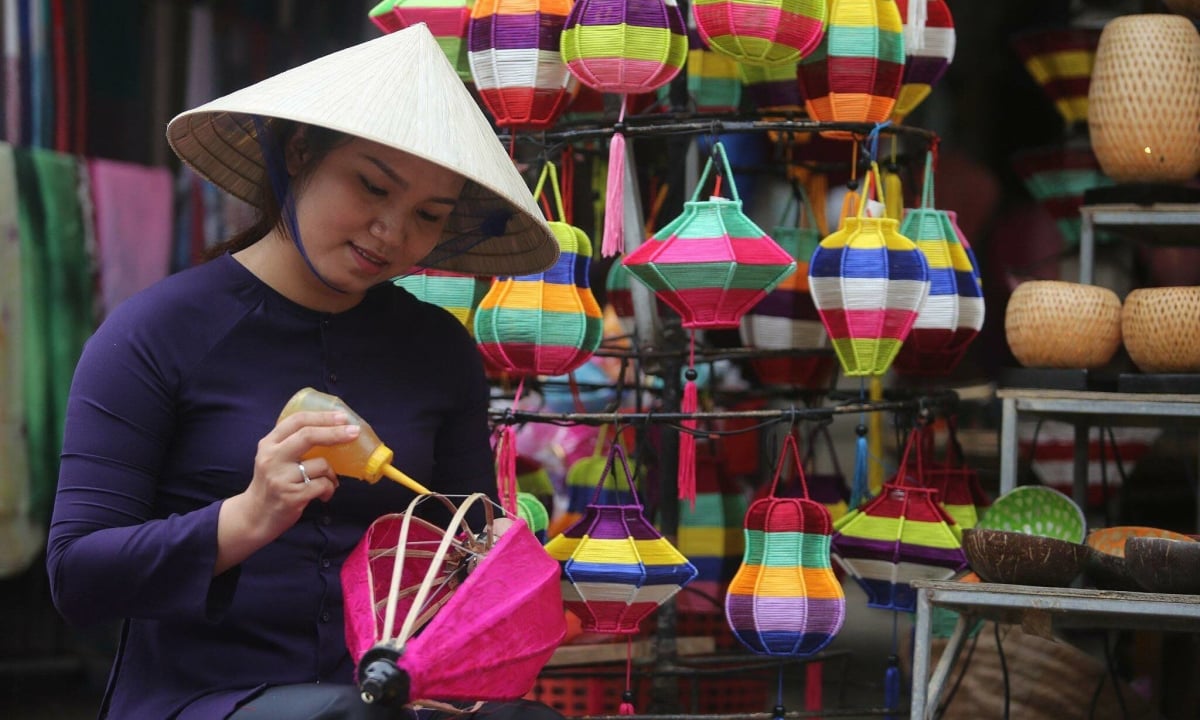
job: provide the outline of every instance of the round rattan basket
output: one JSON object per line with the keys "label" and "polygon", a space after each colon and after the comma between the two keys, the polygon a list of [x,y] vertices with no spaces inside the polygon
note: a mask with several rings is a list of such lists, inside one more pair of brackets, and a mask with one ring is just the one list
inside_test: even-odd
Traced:
{"label": "round rattan basket", "polygon": [[1125,346],[1132,360],[1141,371],[1148,373],[1183,373],[1200,372],[1200,287],[1195,286],[1134,289],[1129,293],[1122,310],[1122,333]]}
{"label": "round rattan basket", "polygon": [[1027,367],[1060,368],[1094,368],[1103,366],[1111,359],[1121,343],[1121,301],[1113,291],[1102,287],[1068,282],[1039,280],[1025,282],[1017,286],[1008,302],[1005,318],[1005,333],[1010,348],[1019,363]]}
{"label": "round rattan basket", "polygon": [[1163,0],[1166,7],[1173,12],[1182,15],[1195,19],[1200,19],[1200,0]]}
{"label": "round rattan basket", "polygon": [[1188,18],[1167,14],[1124,15],[1107,22],[1100,37],[1088,92],[1088,123],[1093,150],[1105,174],[1119,182],[1172,182],[1188,180],[1200,171],[1200,71],[1200,33]]}

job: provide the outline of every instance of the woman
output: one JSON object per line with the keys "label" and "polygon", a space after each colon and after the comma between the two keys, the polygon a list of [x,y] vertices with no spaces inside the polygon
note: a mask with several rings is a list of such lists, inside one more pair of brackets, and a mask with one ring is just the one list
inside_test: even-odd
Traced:
{"label": "woman", "polygon": [[[59,484],[47,552],[55,606],[74,624],[123,619],[121,640],[100,713],[101,718],[385,718],[412,714],[360,702],[344,637],[339,570],[344,559],[379,514],[402,511],[414,496],[401,485],[338,479],[323,458],[301,460],[311,448],[349,442],[359,430],[343,413],[302,411],[275,423],[290,395],[308,385],[343,398],[396,454],[393,463],[422,484],[444,494],[495,493],[486,417],[488,393],[477,349],[465,329],[442,309],[418,301],[388,280],[422,263],[477,274],[532,273],[553,263],[558,249],[494,133],[423,25],[321,58],[178,116],[168,127],[168,140],[182,159],[211,181],[260,208],[259,222],[227,243],[215,259],[166,279],[118,307],[91,338],[78,365],[70,396]],[[487,706],[490,716],[559,717],[540,705]]]}

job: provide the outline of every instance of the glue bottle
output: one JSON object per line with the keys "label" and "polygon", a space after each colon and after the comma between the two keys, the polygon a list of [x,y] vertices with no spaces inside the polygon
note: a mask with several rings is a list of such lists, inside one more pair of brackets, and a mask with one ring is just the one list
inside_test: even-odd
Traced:
{"label": "glue bottle", "polygon": [[302,411],[341,411],[348,417],[348,424],[358,425],[360,432],[355,440],[336,445],[316,445],[304,454],[302,459],[325,458],[336,475],[360,479],[372,484],[385,476],[420,494],[430,494],[429,490],[390,464],[394,455],[393,451],[383,444],[371,427],[340,398],[306,386],[294,394],[281,411],[276,423],[293,414]]}

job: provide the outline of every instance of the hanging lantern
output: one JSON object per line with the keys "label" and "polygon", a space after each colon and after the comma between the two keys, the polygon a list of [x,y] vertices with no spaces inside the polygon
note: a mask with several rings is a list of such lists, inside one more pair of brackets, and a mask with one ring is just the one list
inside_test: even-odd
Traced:
{"label": "hanging lantern", "polygon": [[[580,521],[546,543],[546,552],[561,564],[563,599],[565,606],[581,619],[584,631],[632,635],[639,631],[641,621],[673,596],[696,576],[696,568],[645,519],[642,506],[630,484],[633,501],[630,505],[598,505],[600,486]],[[626,478],[631,477],[622,445],[613,442],[604,472],[607,478],[619,457]]]}
{"label": "hanging lantern", "polygon": [[[672,80],[684,66],[688,50],[686,30],[680,11],[674,0],[577,0],[571,9],[562,37],[561,54],[571,73],[585,85],[600,92],[622,95],[618,126],[625,121],[627,95],[650,93]],[[608,258],[623,251],[625,143],[623,134],[617,130],[611,138],[602,255]]]}
{"label": "hanging lantern", "polygon": [[896,372],[911,375],[938,376],[949,375],[959,363],[970,344],[982,329],[984,318],[984,303],[979,273],[966,249],[959,240],[960,233],[947,212],[934,209],[933,153],[928,151],[926,158],[922,207],[908,210],[899,232],[914,241],[925,258],[929,270],[930,290],[921,305],[909,336],[895,359]]}
{"label": "hanging lantern", "polygon": [[1012,45],[1027,70],[1045,94],[1053,103],[1068,128],[1077,123],[1085,123],[1088,118],[1088,93],[1099,39],[1102,31],[1097,28],[1073,27],[1056,27],[1027,31],[1013,38]]}
{"label": "hanging lantern", "polygon": [[878,167],[874,163],[866,181],[867,187],[860,197],[857,215],[845,218],[841,228],[821,241],[811,260],[809,269],[810,291],[846,375],[882,375],[887,371],[916,320],[918,308],[929,291],[928,267],[924,257],[910,239],[899,233],[895,219],[866,217],[865,206],[872,186],[881,202]]}
{"label": "hanging lantern", "polygon": [[388,33],[420,23],[425,23],[462,80],[466,82],[473,82],[468,56],[467,47],[468,27],[471,15],[471,4],[469,0],[385,0],[372,9],[369,16],[372,22]]}
{"label": "hanging lantern", "polygon": [[559,42],[571,5],[571,0],[475,0],[468,31],[469,47],[468,57],[470,69],[482,102],[493,116],[498,126],[520,130],[544,130],[556,122],[569,101],[575,80],[559,55]]}
{"label": "hanging lantern", "polygon": [[795,63],[808,54],[819,44],[825,32],[826,0],[695,0],[693,10],[701,37],[715,50],[743,64],[768,66]]}
{"label": "hanging lantern", "polygon": [[[1111,186],[1114,182],[1103,171],[1086,137],[1077,137],[1064,143],[1022,150],[1013,157],[1013,167],[1021,178],[1030,194],[1052,217],[1068,248],[1078,247],[1080,238],[1080,210],[1085,192],[1090,189]],[[1096,240],[1103,242],[1105,237],[1099,236]]]}
{"label": "hanging lantern", "polygon": [[798,114],[804,114],[804,104],[797,81],[797,63],[769,66],[759,66],[743,64],[738,64],[739,77],[752,104],[757,110]]}
{"label": "hanging lantern", "polygon": [[407,290],[418,299],[441,307],[449,312],[467,328],[473,331],[475,311],[490,287],[491,279],[428,268],[421,268],[413,273],[393,279],[394,284]]}
{"label": "hanging lantern", "polygon": [[[749,361],[761,383],[769,386],[786,387],[813,387],[828,379],[826,369],[831,369],[832,355],[827,352],[830,347],[828,335],[810,295],[808,274],[809,260],[820,242],[820,231],[815,224],[815,212],[802,185],[795,183],[793,196],[777,226],[772,229],[771,236],[796,262],[797,269],[742,317],[739,329],[742,342],[749,347],[772,350],[826,350],[826,353],[770,358],[757,358]],[[786,222],[793,210],[797,216],[794,222]]]}
{"label": "hanging lantern", "polygon": [[[481,301],[475,320],[475,337],[481,352],[491,365],[516,375],[563,375],[579,367],[591,357],[602,339],[602,318],[600,308],[585,281],[590,263],[591,245],[581,230],[561,221],[548,222],[559,244],[560,254],[554,266],[542,273],[523,276],[498,278]],[[561,217],[563,208],[553,163],[547,161],[535,192],[538,197],[547,176],[552,179],[553,194]]]}
{"label": "hanging lantern", "polygon": [[[690,110],[701,113],[717,113],[736,112],[740,107],[742,92],[742,84],[739,78],[739,65],[733,59],[710,48],[695,27],[694,9],[688,15],[687,35],[688,39],[688,53],[685,68],[688,95],[690,100]],[[669,84],[659,89],[660,96],[669,95]]]}
{"label": "hanging lantern", "polygon": [[[915,611],[916,595],[909,584],[914,579],[946,580],[968,566],[961,544],[961,531],[942,507],[936,489],[921,486],[920,463],[918,459],[916,478],[902,472],[897,479],[884,483],[880,494],[836,523],[832,543],[833,558],[856,580],[866,593],[870,607],[911,612]],[[915,430],[910,435],[899,467],[908,469],[909,452],[918,452],[919,432]]]}
{"label": "hanging lantern", "polygon": [[953,60],[956,46],[956,36],[952,16],[946,0],[895,0],[904,25],[905,61],[901,85],[892,120],[899,124],[929,95],[932,89],[942,77]]}
{"label": "hanging lantern", "polygon": [[634,335],[636,328],[634,307],[630,282],[630,273],[621,262],[613,262],[606,277],[606,302],[612,309],[625,335]]}
{"label": "hanging lantern", "polygon": [[[728,453],[723,440],[704,442],[704,462],[697,462],[696,475],[697,499],[694,508],[679,500],[678,548],[697,569],[697,576],[689,585],[690,592],[679,594],[675,605],[680,614],[712,615],[721,612],[721,606],[713,602],[725,596],[729,583],[736,573],[744,552],[744,535],[741,523],[748,507],[739,479],[727,471],[721,462]],[[720,442],[720,453],[715,447]]]}
{"label": "hanging lantern", "polygon": [[[743,562],[730,585],[725,604],[726,617],[736,637],[752,652],[778,656],[806,657],[829,645],[843,625],[846,610],[844,592],[832,569],[830,553],[832,522],[825,507],[808,496],[795,438],[789,432],[767,496],[751,504],[744,521],[746,546]],[[775,495],[781,472],[788,461],[789,452],[803,492],[802,498],[782,498]]]}
{"label": "hanging lantern", "polygon": [[947,513],[961,530],[974,528],[992,501],[980,483],[977,471],[966,464],[962,448],[957,436],[955,418],[951,416],[945,419],[948,432],[943,461],[935,458],[935,434],[933,422],[921,426],[921,439],[923,459],[921,482],[926,486],[937,490],[940,501]]}
{"label": "hanging lantern", "polygon": [[[891,117],[899,93],[905,60],[902,21],[894,0],[830,0],[828,24],[824,38],[816,50],[801,61],[798,76],[808,113],[813,120],[827,122],[881,123]],[[846,139],[851,136],[838,132],[825,132],[823,136]]]}
{"label": "hanging lantern", "polygon": [[509,518],[519,518],[525,522],[529,529],[541,543],[545,543],[549,517],[546,508],[538,497],[522,489],[518,472],[518,459],[516,432],[512,425],[504,424],[499,431],[495,445],[495,473],[497,480],[497,496],[503,509]]}

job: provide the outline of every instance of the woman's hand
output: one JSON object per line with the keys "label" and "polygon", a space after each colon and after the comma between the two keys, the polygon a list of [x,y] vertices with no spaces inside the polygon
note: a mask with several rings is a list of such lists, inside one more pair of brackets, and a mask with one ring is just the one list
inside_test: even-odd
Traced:
{"label": "woman's hand", "polygon": [[254,466],[254,473],[247,490],[226,500],[220,510],[218,524],[218,553],[214,576],[239,563],[255,551],[274,540],[295,524],[312,499],[330,500],[340,482],[325,458],[301,459],[315,447],[339,445],[356,439],[361,429],[342,412],[322,412],[304,411],[287,416],[259,441]]}

